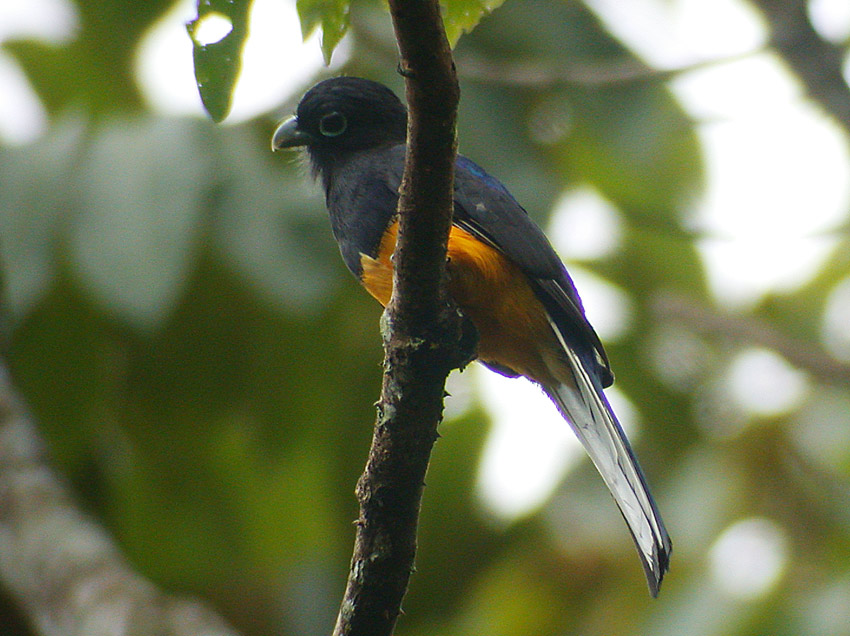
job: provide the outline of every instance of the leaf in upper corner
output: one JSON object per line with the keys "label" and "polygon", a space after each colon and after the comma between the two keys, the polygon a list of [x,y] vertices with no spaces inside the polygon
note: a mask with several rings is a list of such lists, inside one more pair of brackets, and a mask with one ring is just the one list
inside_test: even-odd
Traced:
{"label": "leaf in upper corner", "polygon": [[241,70],[241,52],[248,34],[248,22],[251,0],[198,0],[198,17],[186,26],[193,43],[193,54],[196,82],[204,107],[214,121],[221,122],[227,115],[231,106],[232,93]]}
{"label": "leaf in upper corner", "polygon": [[472,31],[483,17],[502,5],[505,0],[444,0],[442,4],[444,24],[449,42],[453,48],[462,34]]}
{"label": "leaf in upper corner", "polygon": [[326,64],[329,64],[333,51],[346,32],[349,24],[349,0],[297,0],[296,7],[300,19],[302,34],[305,39],[311,35],[317,27],[322,29],[321,46]]}

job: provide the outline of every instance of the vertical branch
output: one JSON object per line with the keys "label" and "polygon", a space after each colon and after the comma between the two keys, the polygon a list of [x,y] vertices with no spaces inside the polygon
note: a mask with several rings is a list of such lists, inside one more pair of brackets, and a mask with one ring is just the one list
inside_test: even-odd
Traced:
{"label": "vertical branch", "polygon": [[456,147],[455,126],[459,90],[437,0],[389,0],[401,56],[400,71],[406,78],[409,110],[408,147],[399,203],[400,229],[394,258],[395,272],[393,297],[384,315],[383,329],[385,353],[382,393],[367,466],[357,485],[360,514],[348,583],[334,632],[336,636],[389,636],[393,631],[413,567],[419,511],[426,470],[442,413],[445,379],[450,371],[470,360],[472,344],[462,345],[465,338],[462,320],[447,298],[444,286],[447,239],[451,224],[454,169]]}
{"label": "vertical branch", "polygon": [[455,132],[459,89],[453,61],[436,0],[389,0],[401,57],[399,69],[406,78],[407,100],[409,108],[407,155],[399,202],[400,232],[396,256],[395,294],[392,303],[398,316],[422,329],[421,320],[429,320],[437,313],[441,283],[444,276],[447,237],[451,223],[456,136]]}

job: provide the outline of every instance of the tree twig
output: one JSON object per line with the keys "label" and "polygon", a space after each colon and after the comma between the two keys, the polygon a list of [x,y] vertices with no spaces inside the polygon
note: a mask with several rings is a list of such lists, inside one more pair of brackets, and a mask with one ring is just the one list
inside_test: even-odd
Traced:
{"label": "tree twig", "polygon": [[495,62],[485,57],[468,53],[457,59],[460,75],[465,79],[483,81],[493,84],[506,85],[530,89],[542,90],[563,86],[573,86],[593,88],[607,87],[644,82],[667,82],[685,74],[711,68],[745,59],[759,51],[747,51],[742,53],[721,58],[714,58],[675,68],[657,69],[631,58],[604,62],[579,62],[555,65],[532,59]]}
{"label": "tree twig", "polygon": [[[577,60],[566,63],[562,61],[556,64],[539,58],[509,58],[496,60],[476,52],[468,50],[455,56],[458,76],[463,80],[477,81],[532,90],[546,90],[563,86],[572,86],[594,88],[646,82],[667,82],[686,74],[747,59],[768,49],[754,49],[718,58],[712,58],[673,68],[654,68],[632,57],[602,61]],[[354,20],[358,42],[382,60],[395,59],[396,53],[383,35],[367,22]]]}
{"label": "tree twig", "polygon": [[0,581],[13,597],[35,630],[43,636],[65,636],[69,634],[102,634],[112,636],[147,634],[161,636],[237,636],[220,617],[198,602],[167,596],[131,568],[103,529],[79,510],[63,481],[52,472],[34,424],[14,390],[5,367],[0,364]]}
{"label": "tree twig", "polygon": [[455,126],[459,90],[437,0],[389,0],[400,52],[399,71],[406,77],[408,109],[408,147],[399,203],[399,235],[394,257],[394,292],[383,318],[385,358],[382,392],[367,466],[357,485],[360,513],[348,583],[334,632],[335,636],[388,636],[392,634],[414,563],[418,518],[425,474],[442,413],[445,378],[451,370],[468,362],[474,347],[460,315],[447,298],[444,285],[447,238],[451,223],[455,148]]}
{"label": "tree twig", "polygon": [[840,383],[850,386],[850,365],[845,364],[829,355],[820,348],[788,336],[772,326],[756,318],[720,312],[689,298],[672,294],[662,294],[652,302],[653,312],[658,319],[679,321],[707,335],[721,335],[725,337],[774,350],[795,366],[808,372],[823,381],[832,384]]}

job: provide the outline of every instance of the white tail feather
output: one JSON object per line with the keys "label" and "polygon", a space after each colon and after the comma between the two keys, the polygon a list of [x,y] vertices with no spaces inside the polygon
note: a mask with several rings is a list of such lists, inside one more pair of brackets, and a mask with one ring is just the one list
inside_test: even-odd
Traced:
{"label": "white tail feather", "polygon": [[543,387],[569,423],[590,457],[614,498],[630,530],[638,549],[652,595],[656,595],[669,562],[671,543],[628,441],[604,394],[600,383],[593,380],[579,357],[565,342],[557,326],[549,320],[560,341],[568,360],[573,382],[562,382],[557,385]]}

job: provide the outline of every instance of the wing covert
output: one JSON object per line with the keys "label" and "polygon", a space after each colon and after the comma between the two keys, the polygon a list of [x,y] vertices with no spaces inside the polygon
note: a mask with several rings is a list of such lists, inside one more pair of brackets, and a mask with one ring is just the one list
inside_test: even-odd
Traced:
{"label": "wing covert", "polygon": [[573,282],[545,234],[503,185],[471,160],[459,155],[456,163],[454,223],[460,227],[490,244],[519,266],[530,278],[536,294],[573,346],[590,349],[603,386],[608,387],[613,381],[613,375],[604,349],[597,335],[585,317],[584,309]]}

